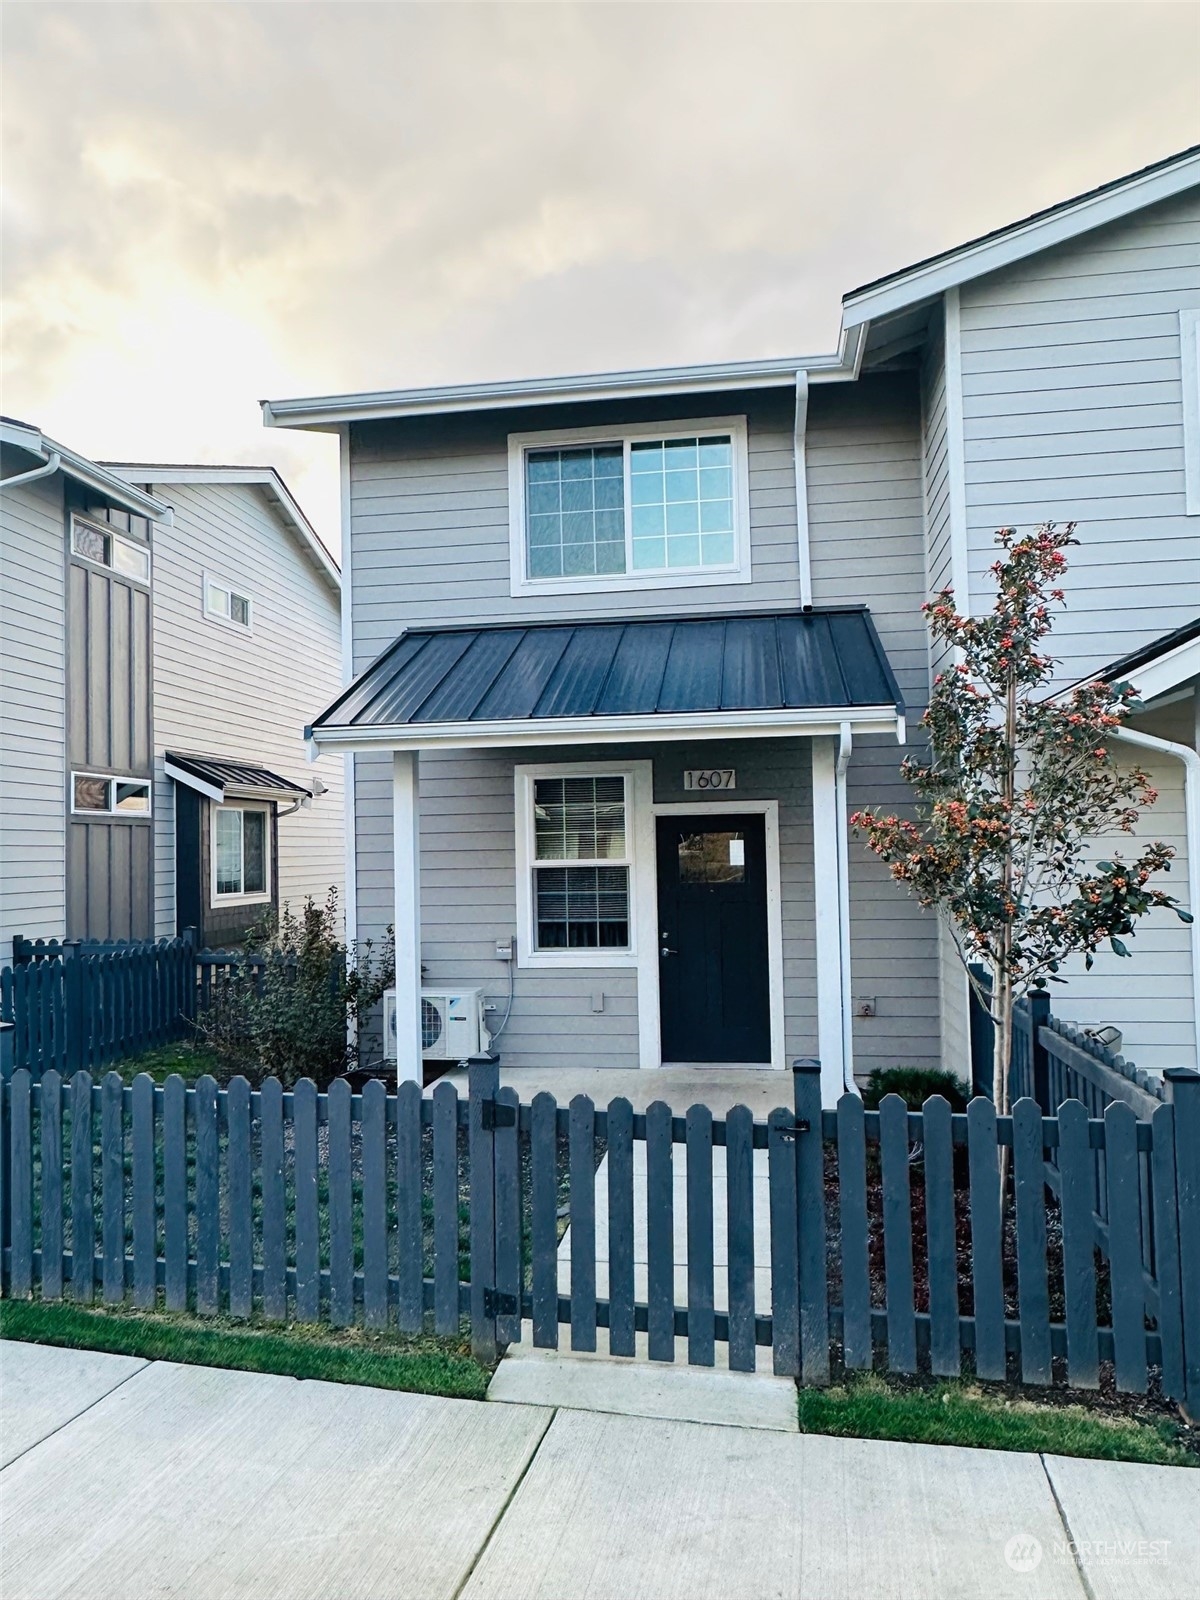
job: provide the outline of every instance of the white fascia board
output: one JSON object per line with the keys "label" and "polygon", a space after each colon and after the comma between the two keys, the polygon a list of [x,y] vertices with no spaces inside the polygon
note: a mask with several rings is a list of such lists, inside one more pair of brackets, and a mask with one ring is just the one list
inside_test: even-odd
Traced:
{"label": "white fascia board", "polygon": [[536,747],[550,745],[589,745],[713,738],[804,737],[839,733],[843,724],[850,724],[859,732],[894,733],[903,722],[894,705],[845,709],[788,710],[742,713],[683,713],[671,715],[641,715],[595,719],[517,719],[484,723],[405,724],[363,728],[349,726],[309,730],[307,738],[318,754],[332,748],[368,751],[375,749],[475,749],[495,747]]}
{"label": "white fascia board", "polygon": [[167,485],[180,484],[242,484],[262,487],[266,490],[268,499],[304,545],[332,586],[340,592],[341,586],[340,568],[323,544],[279,473],[272,467],[223,467],[177,466],[158,464],[119,463],[110,465],[110,470],[124,478]]}
{"label": "white fascia board", "polygon": [[844,336],[839,354],[588,375],[264,401],[260,402],[265,426],[335,430],[346,422],[552,404],[693,394],[757,388],[794,387],[797,371],[806,371],[810,382],[850,381],[856,374],[862,339],[854,333]]}
{"label": "white fascia board", "polygon": [[164,773],[166,777],[191,789],[218,804],[223,803],[225,796],[225,789],[208,782],[191,772],[183,769],[168,761],[164,761]]}
{"label": "white fascia board", "polygon": [[1069,204],[1047,216],[1014,226],[997,236],[970,244],[879,285],[848,296],[843,301],[843,332],[942,294],[950,288],[1000,269],[1184,192],[1200,184],[1200,154],[1193,154],[1166,169],[1132,177],[1127,183]]}
{"label": "white fascia board", "polygon": [[[1136,668],[1116,674],[1105,674],[1106,680],[1132,684],[1142,705],[1157,699],[1183,684],[1200,675],[1200,637],[1187,641]],[[1052,695],[1054,701],[1062,701],[1077,688],[1082,688],[1101,679],[1101,672],[1094,672]]]}
{"label": "white fascia board", "polygon": [[43,434],[40,430],[23,424],[6,422],[0,428],[0,442],[39,455],[44,459],[54,456],[59,457],[59,469],[66,475],[98,493],[123,509],[156,522],[167,524],[172,523],[172,511],[168,504],[136,488],[118,473],[83,456]]}

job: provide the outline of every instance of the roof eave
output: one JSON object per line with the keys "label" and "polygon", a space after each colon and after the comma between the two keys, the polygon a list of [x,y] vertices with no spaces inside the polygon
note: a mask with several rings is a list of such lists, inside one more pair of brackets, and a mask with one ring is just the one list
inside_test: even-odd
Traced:
{"label": "roof eave", "polygon": [[1200,152],[1189,152],[1170,165],[1135,174],[1122,183],[1089,194],[1063,206],[933,258],[927,262],[850,292],[843,299],[842,325],[844,333],[878,318],[938,297],[948,289],[1021,260],[1156,203],[1177,196],[1200,183]]}
{"label": "roof eave", "polygon": [[166,503],[136,488],[117,474],[45,435],[41,430],[23,424],[6,422],[0,425],[0,441],[48,460],[53,456],[58,456],[60,471],[125,510],[161,523],[170,524],[172,520],[171,507]]}

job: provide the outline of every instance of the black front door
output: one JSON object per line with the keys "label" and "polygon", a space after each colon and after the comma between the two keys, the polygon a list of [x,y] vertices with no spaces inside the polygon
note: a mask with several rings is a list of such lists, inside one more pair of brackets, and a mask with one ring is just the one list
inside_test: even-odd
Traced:
{"label": "black front door", "polygon": [[765,824],[762,815],[690,815],[657,819],[657,859],[662,1060],[666,1062],[767,1063],[771,1058],[769,998]]}

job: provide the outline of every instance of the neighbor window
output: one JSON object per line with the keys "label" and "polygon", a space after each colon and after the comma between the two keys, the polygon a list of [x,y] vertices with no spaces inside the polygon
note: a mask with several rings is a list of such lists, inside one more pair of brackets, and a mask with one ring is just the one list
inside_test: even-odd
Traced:
{"label": "neighbor window", "polygon": [[150,553],[147,546],[122,536],[109,527],[72,517],[71,537],[73,553],[77,556],[94,564],[104,566],[123,576],[144,584],[150,582]]}
{"label": "neighbor window", "polygon": [[72,774],[72,811],[77,814],[109,815],[113,816],[148,815],[151,808],[150,781],[144,780],[76,772]]}
{"label": "neighbor window", "polygon": [[212,833],[213,885],[214,903],[231,899],[265,899],[269,897],[270,841],[268,809],[261,806],[221,806],[214,807]]}
{"label": "neighbor window", "polygon": [[745,429],[743,419],[719,419],[668,430],[659,425],[605,435],[601,429],[574,430],[568,434],[514,436],[510,441],[511,483],[514,505],[514,587],[531,592],[540,587],[641,587],[650,583],[740,581],[749,577],[744,482]]}
{"label": "neighbor window", "polygon": [[205,616],[249,629],[251,625],[252,605],[250,598],[227,585],[206,575],[203,583]]}
{"label": "neighbor window", "polygon": [[625,776],[600,774],[595,776],[537,777],[532,782],[534,948],[538,950],[589,949],[628,950],[630,946],[630,859],[628,838]]}

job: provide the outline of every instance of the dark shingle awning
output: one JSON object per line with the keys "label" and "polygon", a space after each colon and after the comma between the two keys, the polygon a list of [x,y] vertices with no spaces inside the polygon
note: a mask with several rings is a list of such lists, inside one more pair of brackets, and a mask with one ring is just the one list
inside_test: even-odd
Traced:
{"label": "dark shingle awning", "polygon": [[418,747],[572,736],[608,739],[698,732],[811,731],[811,726],[848,721],[892,730],[904,713],[899,690],[867,609],[860,607],[771,614],[550,624],[523,624],[407,630],[314,723],[308,733],[317,745]]}
{"label": "dark shingle awning", "polygon": [[168,750],[165,754],[165,768],[167,776],[192,788],[218,803],[228,798],[293,801],[312,797],[313,789],[300,785],[253,762],[175,752]]}

